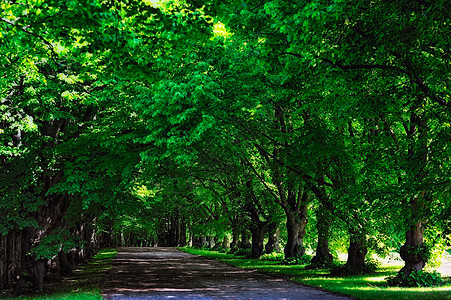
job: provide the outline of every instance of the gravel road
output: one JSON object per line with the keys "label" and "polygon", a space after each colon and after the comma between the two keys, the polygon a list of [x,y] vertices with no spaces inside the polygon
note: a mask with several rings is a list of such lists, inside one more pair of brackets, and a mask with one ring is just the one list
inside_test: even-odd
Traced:
{"label": "gravel road", "polygon": [[259,273],[255,271],[241,269],[219,262],[179,251],[173,248],[144,248],[119,248],[117,256],[113,261],[113,266],[106,276],[102,293],[105,299],[323,299],[327,300],[352,299],[347,297],[337,295],[313,288],[303,286],[287,280]]}

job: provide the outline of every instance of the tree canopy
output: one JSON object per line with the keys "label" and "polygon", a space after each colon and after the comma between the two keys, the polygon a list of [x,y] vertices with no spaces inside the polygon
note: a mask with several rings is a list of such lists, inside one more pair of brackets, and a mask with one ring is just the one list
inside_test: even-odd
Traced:
{"label": "tree canopy", "polygon": [[367,253],[372,250],[382,255],[396,248],[406,265],[399,273],[408,274],[422,269],[439,243],[449,242],[451,206],[450,193],[451,180],[450,49],[449,31],[451,7],[447,1],[280,1],[105,1],[27,1],[0,1],[0,231],[5,238],[20,232],[24,241],[18,249],[21,264],[13,283],[23,287],[29,282],[41,290],[49,262],[74,250],[95,247],[99,235],[106,244],[178,246],[188,243],[220,247],[251,248],[250,256],[257,258],[281,241],[286,259],[304,254],[307,248],[317,253],[311,264],[324,267],[332,262],[331,248],[349,252],[342,273],[368,272]]}

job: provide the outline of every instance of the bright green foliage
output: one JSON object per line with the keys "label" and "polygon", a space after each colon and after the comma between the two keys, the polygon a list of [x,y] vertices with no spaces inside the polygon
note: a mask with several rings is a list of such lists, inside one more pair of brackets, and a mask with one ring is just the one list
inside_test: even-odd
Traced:
{"label": "bright green foliage", "polygon": [[388,277],[387,281],[389,286],[412,287],[429,287],[442,285],[444,283],[442,278],[440,274],[435,271],[433,272],[426,272],[422,270],[408,274],[400,273],[395,276]]}
{"label": "bright green foliage", "polygon": [[[149,239],[165,236],[168,224],[183,222],[193,236],[211,235],[219,240],[237,230],[250,230],[277,222],[283,229],[288,216],[295,213],[298,224],[308,220],[304,243],[314,250],[317,236],[315,225],[326,218],[331,232],[330,244],[335,252],[346,250],[348,243],[359,237],[364,246],[381,255],[401,246],[406,230],[419,223],[430,228],[424,232],[428,248],[446,240],[449,234],[451,155],[449,144],[451,129],[449,78],[450,71],[449,6],[446,1],[252,1],[160,1],[55,1],[16,1],[0,3],[0,233],[33,227],[46,233],[33,252],[37,258],[48,258],[78,243],[77,237],[65,230],[85,224],[130,235],[137,232]],[[49,228],[44,216],[51,216],[56,210],[59,214]],[[328,210],[327,214],[315,214],[320,206]]]}

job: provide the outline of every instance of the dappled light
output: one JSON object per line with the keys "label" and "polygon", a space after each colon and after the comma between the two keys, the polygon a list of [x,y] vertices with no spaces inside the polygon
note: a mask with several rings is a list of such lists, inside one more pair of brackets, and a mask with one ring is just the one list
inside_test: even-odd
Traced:
{"label": "dappled light", "polygon": [[[103,288],[108,297],[155,294],[160,297],[231,297],[228,293],[266,298],[262,282],[283,299],[298,287],[287,280],[351,296],[372,299],[391,297],[445,297],[451,284],[451,132],[450,39],[451,9],[449,0],[324,0],[235,0],[0,0],[0,293],[19,295],[44,295],[60,284],[74,286],[73,297],[86,293],[98,298],[103,274],[108,273]],[[174,247],[202,255],[225,264],[175,251]],[[319,290],[302,289],[313,295]],[[90,271],[79,268],[88,264]]]}
{"label": "dappled light", "polygon": [[226,264],[181,252],[170,248],[119,248],[117,257],[113,260],[113,266],[106,278],[103,290],[103,294],[106,299],[118,299],[122,297],[149,297],[202,298],[263,299],[297,299],[302,293],[306,299],[347,299],[321,291],[300,286],[280,278],[266,276],[249,269],[240,269]]}

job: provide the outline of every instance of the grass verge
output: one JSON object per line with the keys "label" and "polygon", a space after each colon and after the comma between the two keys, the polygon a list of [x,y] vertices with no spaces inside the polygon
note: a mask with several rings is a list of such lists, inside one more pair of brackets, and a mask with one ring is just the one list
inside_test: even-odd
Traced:
{"label": "grass verge", "polygon": [[111,267],[111,262],[118,252],[114,249],[103,249],[90,260],[88,264],[84,265],[79,268],[74,270],[73,275],[58,283],[50,284],[46,285],[46,289],[44,294],[15,296],[13,291],[6,291],[0,294],[0,299],[12,299],[35,300],[53,299],[64,300],[87,300],[102,299],[100,287],[105,274]]}
{"label": "grass verge", "polygon": [[310,270],[306,270],[304,265],[281,265],[274,261],[266,261],[255,259],[247,259],[243,257],[214,251],[194,249],[192,248],[184,247],[178,249],[190,253],[221,261],[238,267],[254,269],[262,272],[274,274],[289,278],[294,281],[305,285],[322,288],[322,289],[335,292],[340,294],[347,295],[360,299],[387,300],[392,299],[396,300],[401,299],[451,299],[451,277],[444,278],[446,284],[440,287],[428,288],[403,288],[387,287],[385,278],[389,276],[394,275],[399,271],[400,266],[395,266],[385,265],[379,268],[375,274],[343,277],[337,277],[329,275],[329,269]]}

